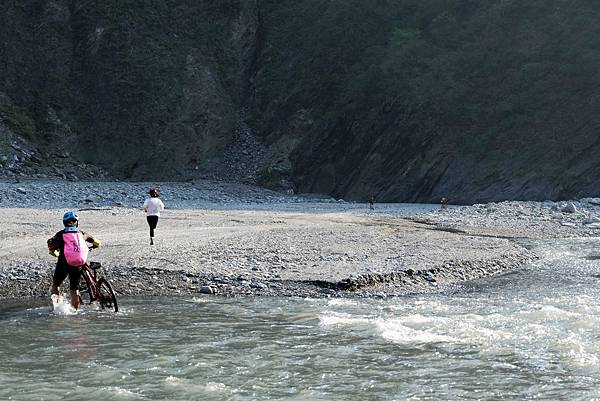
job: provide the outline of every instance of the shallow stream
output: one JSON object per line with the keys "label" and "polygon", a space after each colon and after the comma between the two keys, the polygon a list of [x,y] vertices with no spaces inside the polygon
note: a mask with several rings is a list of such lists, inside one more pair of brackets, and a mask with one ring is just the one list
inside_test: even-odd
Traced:
{"label": "shallow stream", "polygon": [[121,299],[121,312],[115,315],[87,308],[75,315],[50,312],[48,307],[0,309],[0,400],[470,400],[581,400],[600,399],[600,239],[587,239],[540,243],[535,251],[543,257],[537,264],[446,293],[383,299],[218,298],[214,297],[146,299]]}

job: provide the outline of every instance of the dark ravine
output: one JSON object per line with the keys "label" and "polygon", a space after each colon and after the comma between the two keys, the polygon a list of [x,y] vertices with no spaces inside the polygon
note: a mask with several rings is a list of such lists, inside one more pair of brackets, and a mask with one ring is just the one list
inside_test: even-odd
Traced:
{"label": "dark ravine", "polygon": [[413,0],[367,2],[355,0],[246,1],[170,0],[81,2],[56,0],[41,2],[2,2],[0,13],[0,177],[40,177],[187,180],[205,177],[255,183],[276,189],[325,194],[349,200],[407,201],[436,202],[444,195],[454,204],[516,199],[522,200],[573,199],[599,195],[595,179],[600,173],[599,113],[597,38],[600,32],[595,16],[600,12],[600,3],[576,0],[566,6],[560,1],[417,2]]}

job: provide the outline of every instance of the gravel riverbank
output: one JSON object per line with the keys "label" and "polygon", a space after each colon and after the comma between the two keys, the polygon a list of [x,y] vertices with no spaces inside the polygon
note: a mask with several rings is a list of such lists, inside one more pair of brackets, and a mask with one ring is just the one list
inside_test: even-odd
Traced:
{"label": "gravel riverbank", "polygon": [[105,274],[119,293],[126,296],[195,294],[313,296],[386,296],[440,290],[471,280],[510,270],[536,258],[529,246],[534,240],[552,237],[595,236],[600,226],[600,199],[586,199],[575,202],[508,202],[442,209],[436,205],[377,204],[372,212],[366,205],[319,197],[288,195],[248,186],[208,181],[181,183],[159,183],[167,209],[160,219],[155,246],[149,245],[146,221],[141,208],[149,183],[57,181],[38,181],[0,182],[0,258],[0,300],[47,296],[54,260],[46,251],[45,241],[61,228],[61,214],[68,209],[78,209],[81,220],[80,226],[102,240],[104,247],[93,252],[90,259],[102,262]]}

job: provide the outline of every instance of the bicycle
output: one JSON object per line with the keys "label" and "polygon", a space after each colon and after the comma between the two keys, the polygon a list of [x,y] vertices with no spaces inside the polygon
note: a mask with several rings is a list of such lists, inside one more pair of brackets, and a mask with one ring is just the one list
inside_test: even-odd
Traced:
{"label": "bicycle", "polygon": [[82,275],[84,279],[86,287],[79,286],[80,296],[80,302],[84,304],[83,299],[81,294],[86,294],[89,298],[89,304],[98,301],[101,308],[104,309],[112,309],[116,312],[118,312],[118,305],[116,297],[112,287],[106,278],[102,277],[98,278],[98,270],[103,266],[98,262],[86,262],[82,267]]}

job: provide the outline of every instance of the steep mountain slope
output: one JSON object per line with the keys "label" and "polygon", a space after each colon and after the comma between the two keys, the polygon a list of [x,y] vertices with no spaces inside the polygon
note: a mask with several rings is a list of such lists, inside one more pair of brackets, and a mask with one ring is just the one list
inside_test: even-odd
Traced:
{"label": "steep mountain slope", "polygon": [[330,193],[356,199],[366,199],[370,193],[383,200],[438,201],[443,195],[458,203],[505,199],[552,199],[599,194],[593,178],[600,173],[598,131],[600,124],[599,28],[594,17],[600,10],[600,3],[581,1],[534,1],[429,1],[371,2],[368,8],[358,1],[304,2],[286,7],[279,3],[272,9],[273,18],[268,42],[274,42],[270,63],[263,64],[265,81],[256,86],[260,89],[281,83],[264,96],[263,112],[270,117],[263,132],[297,132],[299,123],[304,137],[292,156],[295,182],[301,190]]}
{"label": "steep mountain slope", "polygon": [[[247,52],[252,53],[257,22],[256,5],[251,1],[179,1],[93,1],[77,2],[56,0],[52,1],[33,1],[2,5],[0,35],[3,44],[0,88],[20,107],[25,108],[36,122],[39,129],[38,139],[69,148],[73,155],[108,168],[118,175],[131,178],[187,178],[196,168],[212,162],[233,136],[239,107],[247,85],[242,79],[248,76]],[[56,114],[74,134],[66,137],[64,131],[50,138],[45,135],[49,114]]]}
{"label": "steep mountain slope", "polygon": [[600,171],[600,116],[600,28],[594,18],[600,11],[600,3],[578,0],[492,0],[484,2],[472,0],[378,0],[371,2],[355,0],[222,0],[33,1],[0,4],[0,124],[29,143],[39,156],[33,163],[52,165],[59,155],[96,165],[119,177],[133,179],[190,179],[206,175],[359,200],[375,195],[378,201],[437,201],[444,196],[457,203],[510,199],[556,199],[599,195],[594,180]]}

